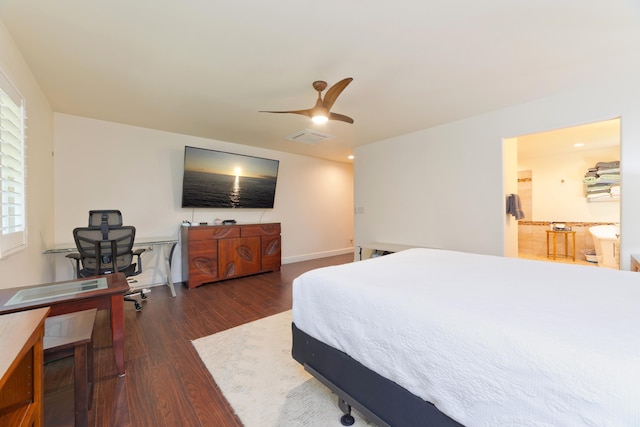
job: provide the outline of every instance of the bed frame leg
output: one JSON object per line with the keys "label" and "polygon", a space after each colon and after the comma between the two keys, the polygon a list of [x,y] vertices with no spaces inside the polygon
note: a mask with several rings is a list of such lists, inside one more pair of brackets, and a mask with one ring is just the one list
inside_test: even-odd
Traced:
{"label": "bed frame leg", "polygon": [[341,418],[341,424],[345,426],[350,426],[354,424],[355,420],[353,416],[351,414],[351,405],[348,404],[345,400],[338,397],[338,404],[339,408],[343,411],[344,415]]}

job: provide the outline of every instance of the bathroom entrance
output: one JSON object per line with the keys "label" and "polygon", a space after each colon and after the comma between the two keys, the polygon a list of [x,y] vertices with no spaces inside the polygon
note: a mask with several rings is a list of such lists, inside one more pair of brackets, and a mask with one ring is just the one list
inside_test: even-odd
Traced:
{"label": "bathroom entrance", "polygon": [[[517,191],[525,217],[518,221],[518,257],[612,268],[619,268],[620,176],[620,119],[613,119],[600,122],[512,138],[517,145]],[[555,246],[555,261],[551,255]]]}

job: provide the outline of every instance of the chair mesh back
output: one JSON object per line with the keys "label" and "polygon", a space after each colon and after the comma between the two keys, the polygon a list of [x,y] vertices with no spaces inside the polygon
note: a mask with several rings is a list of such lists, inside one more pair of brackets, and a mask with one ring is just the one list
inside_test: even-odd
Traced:
{"label": "chair mesh back", "polygon": [[[123,272],[127,275],[131,274],[135,268],[132,251],[135,237],[135,227],[131,226],[122,226],[120,227],[109,227],[107,235],[107,239],[104,239],[103,230],[99,227],[87,227],[77,228],[73,230],[74,239],[81,258],[83,276],[106,274],[114,272]],[[113,253],[113,246],[115,243],[115,253]],[[115,271],[113,262],[115,259]]]}
{"label": "chair mesh back", "polygon": [[89,220],[88,227],[98,227],[105,223],[109,226],[123,226],[122,213],[118,210],[90,210],[89,213]]}

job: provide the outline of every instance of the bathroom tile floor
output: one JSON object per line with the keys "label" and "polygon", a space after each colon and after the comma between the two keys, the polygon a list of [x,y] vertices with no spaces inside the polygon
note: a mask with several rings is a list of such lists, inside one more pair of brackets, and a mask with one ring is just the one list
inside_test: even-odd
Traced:
{"label": "bathroom tile floor", "polygon": [[597,263],[588,262],[588,261],[576,258],[575,262],[571,258],[557,257],[555,261],[553,259],[543,255],[542,256],[530,255],[520,255],[519,258],[539,260],[539,261],[556,262],[572,264],[588,266],[597,267]]}

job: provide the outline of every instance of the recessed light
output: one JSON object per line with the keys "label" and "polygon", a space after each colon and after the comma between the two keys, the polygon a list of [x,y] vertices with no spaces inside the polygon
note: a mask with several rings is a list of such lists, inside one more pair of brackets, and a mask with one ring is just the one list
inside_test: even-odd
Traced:
{"label": "recessed light", "polygon": [[353,160],[354,159],[354,155],[349,155],[348,158],[349,160]]}
{"label": "recessed light", "polygon": [[584,143],[577,143],[573,144],[573,147],[580,147],[584,146]]}

